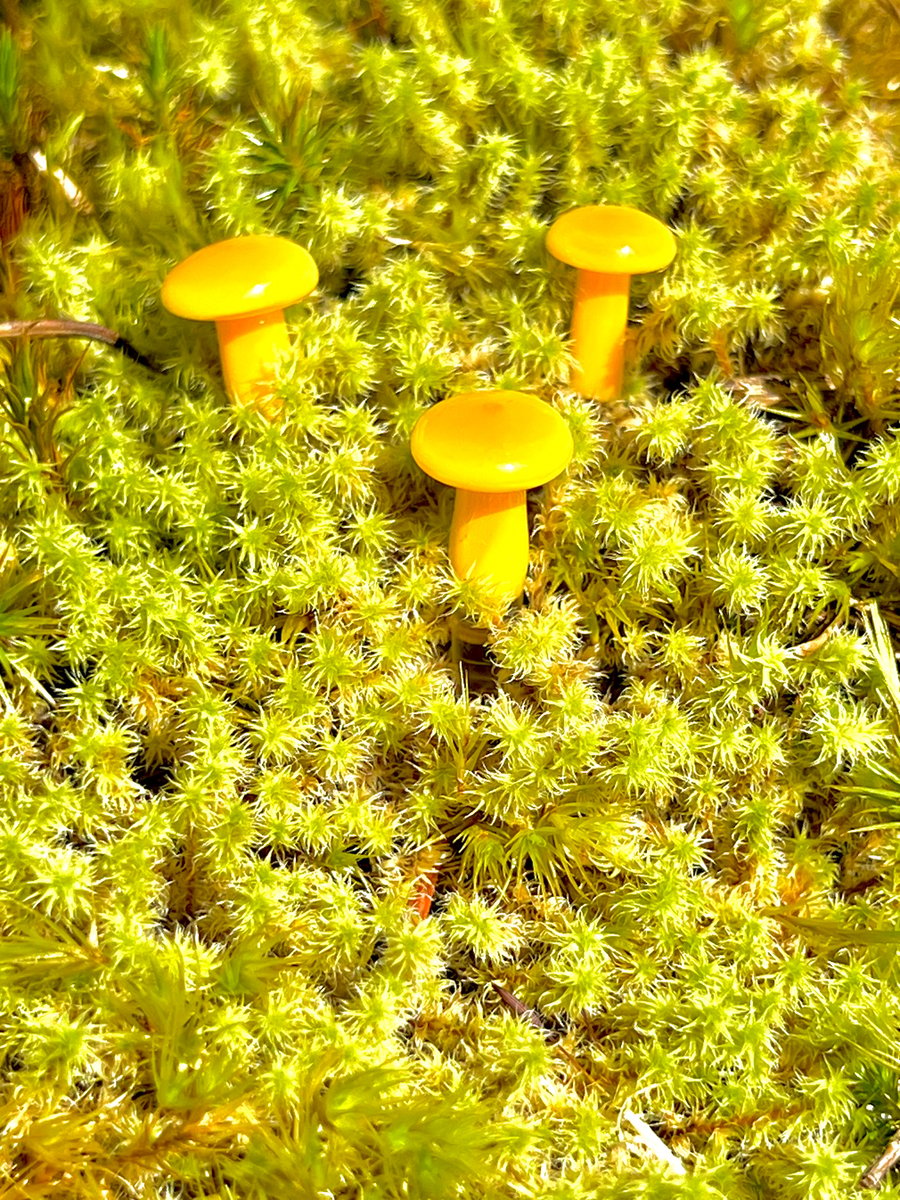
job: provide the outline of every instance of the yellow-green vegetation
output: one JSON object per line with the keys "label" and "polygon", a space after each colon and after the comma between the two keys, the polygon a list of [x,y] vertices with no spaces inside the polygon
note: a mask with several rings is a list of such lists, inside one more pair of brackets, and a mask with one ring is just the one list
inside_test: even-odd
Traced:
{"label": "yellow-green vegetation", "polygon": [[[162,372],[89,341],[4,340],[0,368],[0,1194],[20,1200],[315,1200],[844,1200],[900,1125],[900,695],[894,649],[900,617],[900,9],[883,0],[19,0],[0,39],[0,183],[4,320],[71,319],[109,326]],[[473,586],[453,580],[445,551],[453,496],[414,467],[407,438],[420,413],[448,392],[484,387],[530,390],[564,414],[577,444],[571,471],[531,498],[531,570],[523,607],[490,619]],[[226,400],[213,329],[168,315],[158,297],[167,270],[208,241],[259,231],[307,246],[322,273],[317,293],[288,315],[297,356],[280,367],[278,421]],[[668,223],[679,239],[672,267],[634,280],[629,368],[622,402],[600,407],[569,390],[572,272],[545,253],[546,228],[567,207],[597,203],[634,204]],[[485,626],[487,669],[457,668],[449,629],[453,615]],[[492,983],[544,1017],[518,1016]]]}

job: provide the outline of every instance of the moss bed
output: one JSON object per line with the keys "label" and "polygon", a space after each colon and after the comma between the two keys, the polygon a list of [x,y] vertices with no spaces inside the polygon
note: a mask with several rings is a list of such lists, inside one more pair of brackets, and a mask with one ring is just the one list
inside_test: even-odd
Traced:
{"label": "moss bed", "polygon": [[[0,1195],[18,1200],[546,1200],[845,1200],[900,1127],[900,692],[894,647],[900,610],[900,8],[863,0],[25,0],[8,4],[0,44],[0,220],[3,321],[72,320],[108,326],[146,361],[72,337],[0,340]],[[523,604],[503,613],[451,574],[446,551],[452,494],[414,466],[408,436],[419,414],[449,392],[491,387],[527,390],[555,407],[571,427],[576,455],[567,474],[530,495],[531,566]],[[288,313],[295,354],[279,366],[276,421],[225,397],[213,326],[177,319],[159,304],[164,275],[197,247],[245,232],[282,234],[308,248],[321,271],[317,292]],[[672,267],[634,280],[625,392],[601,405],[570,390],[572,272],[545,252],[548,225],[569,207],[632,204],[664,220],[679,240]],[[460,616],[484,630],[485,647],[459,647],[451,625]],[[900,1196],[891,1170],[878,1171],[883,1196]]]}

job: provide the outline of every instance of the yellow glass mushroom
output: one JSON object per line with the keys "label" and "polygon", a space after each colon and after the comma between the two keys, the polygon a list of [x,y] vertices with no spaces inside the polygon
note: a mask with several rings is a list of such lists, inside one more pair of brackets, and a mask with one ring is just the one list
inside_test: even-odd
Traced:
{"label": "yellow glass mushroom", "polygon": [[565,213],[554,222],[547,235],[547,248],[554,257],[578,269],[572,324],[573,352],[578,364],[571,386],[582,395],[602,400],[616,399],[621,391],[631,275],[663,269],[673,260],[677,242],[669,229],[653,217],[629,206],[583,206]]}
{"label": "yellow glass mushroom", "polygon": [[278,415],[264,399],[271,394],[273,369],[279,357],[290,349],[283,309],[307,296],[318,283],[318,269],[308,251],[284,238],[267,235],[250,235],[220,241],[202,248],[177,265],[164,280],[161,298],[165,307],[179,317],[216,323],[225,387],[230,396],[262,406],[270,416]]}
{"label": "yellow glass mushroom", "polygon": [[573,440],[565,421],[553,408],[534,396],[503,389],[460,393],[437,403],[422,415],[412,432],[411,451],[416,462],[429,476],[457,490],[450,536],[450,559],[457,576],[479,580],[492,600],[507,604],[522,596],[530,553],[525,490],[547,484],[567,467],[573,452]]}

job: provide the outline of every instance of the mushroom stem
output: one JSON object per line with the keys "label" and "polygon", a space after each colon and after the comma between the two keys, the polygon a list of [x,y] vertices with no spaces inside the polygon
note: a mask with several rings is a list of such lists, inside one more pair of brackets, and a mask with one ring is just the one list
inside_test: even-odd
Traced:
{"label": "mushroom stem", "polygon": [[220,320],[216,323],[225,387],[231,397],[257,405],[270,417],[277,416],[281,406],[277,400],[271,397],[274,369],[279,357],[290,351],[290,344],[282,310],[276,310],[247,317]]}
{"label": "mushroom stem", "polygon": [[524,588],[529,558],[529,547],[526,496],[524,489],[505,493],[488,493],[457,488],[450,534],[450,558],[455,572],[462,578],[472,578],[483,584],[498,601],[507,603],[518,599]]}
{"label": "mushroom stem", "polygon": [[630,276],[626,274],[607,274],[581,269],[578,274],[572,322],[573,353],[579,365],[572,379],[572,388],[582,395],[602,400],[612,400],[619,396],[623,377],[625,336],[627,324],[630,284]]}

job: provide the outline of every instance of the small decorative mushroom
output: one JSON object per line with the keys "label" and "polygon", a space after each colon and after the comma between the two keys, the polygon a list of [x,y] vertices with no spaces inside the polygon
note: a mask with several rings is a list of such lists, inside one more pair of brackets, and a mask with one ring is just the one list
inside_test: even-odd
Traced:
{"label": "small decorative mushroom", "polygon": [[284,238],[267,235],[247,235],[210,244],[191,255],[170,272],[163,283],[161,299],[165,307],[175,315],[189,319],[215,321],[226,390],[232,396],[267,408],[267,415],[276,415],[272,405],[265,406],[264,398],[270,393],[272,371],[280,355],[290,350],[283,309],[305,298],[318,282],[317,266],[307,250]]}
{"label": "small decorative mushroom", "polygon": [[674,257],[677,242],[669,229],[656,219],[629,206],[585,206],[565,213],[554,222],[547,235],[547,248],[554,257],[579,269],[572,320],[573,352],[579,366],[571,384],[580,394],[602,400],[616,399],[621,389],[631,275],[663,269]]}
{"label": "small decorative mushroom", "polygon": [[421,416],[412,432],[411,449],[415,461],[430,477],[457,489],[450,535],[450,560],[458,577],[478,579],[492,599],[504,604],[516,600],[523,591],[529,559],[529,540],[525,490],[546,484],[566,468],[573,453],[573,439],[563,418],[551,407],[534,396],[512,391],[487,390],[456,394],[437,403]]}

